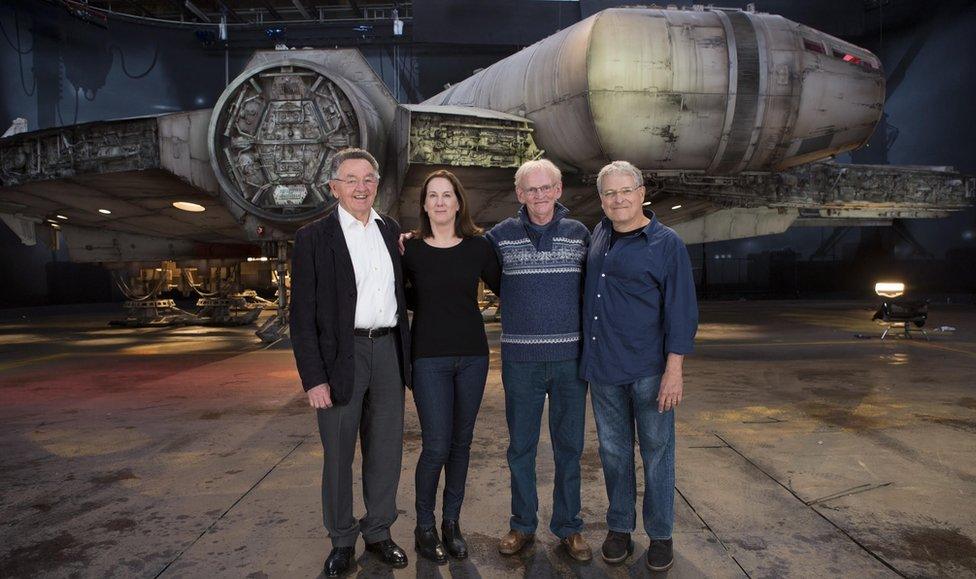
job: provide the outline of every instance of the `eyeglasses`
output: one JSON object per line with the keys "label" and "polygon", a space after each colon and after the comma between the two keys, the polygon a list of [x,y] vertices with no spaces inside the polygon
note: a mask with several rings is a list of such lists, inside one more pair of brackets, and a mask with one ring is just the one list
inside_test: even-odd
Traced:
{"label": "eyeglasses", "polygon": [[361,184],[368,189],[377,186],[379,179],[373,176],[368,176],[361,180],[355,178],[339,179],[332,179],[332,181],[340,182],[349,187],[354,188]]}
{"label": "eyeglasses", "polygon": [[606,190],[601,193],[602,197],[607,198],[613,197],[617,195],[624,196],[629,196],[633,194],[644,186],[640,186],[638,187],[627,187],[614,190]]}
{"label": "eyeglasses", "polygon": [[525,188],[521,189],[523,193],[529,196],[533,196],[546,195],[550,193],[556,186],[555,184],[547,184],[542,186]]}

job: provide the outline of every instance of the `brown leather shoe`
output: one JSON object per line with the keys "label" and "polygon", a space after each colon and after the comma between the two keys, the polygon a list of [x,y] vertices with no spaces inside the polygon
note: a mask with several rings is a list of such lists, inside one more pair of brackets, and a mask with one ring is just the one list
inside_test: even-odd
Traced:
{"label": "brown leather shoe", "polygon": [[575,533],[561,539],[561,543],[566,549],[570,556],[575,560],[583,562],[591,560],[592,556],[592,550],[580,533]]}
{"label": "brown leather shoe", "polygon": [[500,540],[498,544],[498,552],[504,555],[512,555],[517,553],[523,549],[526,545],[534,541],[534,534],[523,533],[512,529],[504,536]]}

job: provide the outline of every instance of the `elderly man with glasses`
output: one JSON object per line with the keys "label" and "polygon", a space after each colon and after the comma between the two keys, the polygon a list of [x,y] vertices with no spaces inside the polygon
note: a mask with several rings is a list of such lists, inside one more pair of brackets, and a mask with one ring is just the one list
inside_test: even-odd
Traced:
{"label": "elderly man with glasses", "polygon": [[609,532],[602,548],[602,557],[609,563],[623,562],[633,551],[631,532],[636,528],[636,489],[634,441],[636,435],[644,467],[643,523],[650,541],[645,563],[652,571],[665,571],[673,565],[672,534],[674,514],[674,410],[683,397],[682,358],[692,351],[698,317],[695,288],[688,253],[683,242],[673,230],[661,224],[651,210],[643,211],[645,192],[641,171],[623,160],[606,165],[598,175],[597,186],[606,217],[595,227],[587,257],[583,317],[584,342],[580,368],[582,377],[589,382],[609,503],[607,518]]}
{"label": "elderly man with glasses", "polygon": [[[396,498],[401,467],[404,409],[404,387],[410,374],[407,311],[397,242],[400,232],[396,221],[373,210],[380,170],[374,156],[362,149],[343,149],[332,156],[330,187],[339,204],[329,215],[297,230],[293,255],[290,321],[291,337],[299,374],[311,406],[315,407],[324,455],[322,486],[323,519],[333,547],[325,563],[325,576],[334,577],[347,573],[355,557],[355,545],[361,533],[368,549],[396,569],[408,564],[405,552],[391,540],[390,528],[397,517]],[[353,463],[357,439],[361,440],[363,497],[367,511],[359,521],[353,515]]]}
{"label": "elderly man with glasses", "polygon": [[590,560],[592,551],[581,535],[583,523],[580,517],[580,460],[583,448],[585,409],[587,388],[578,373],[582,268],[590,235],[584,225],[567,217],[569,211],[557,201],[562,193],[561,171],[549,160],[533,160],[522,165],[515,174],[516,197],[522,205],[516,217],[504,220],[487,233],[498,254],[502,271],[500,290],[502,320],[501,357],[507,421],[510,437],[507,457],[511,475],[512,502],[509,532],[498,543],[501,554],[515,554],[534,539],[537,522],[536,456],[545,401],[549,399],[549,424],[555,467],[551,529],[575,560]]}

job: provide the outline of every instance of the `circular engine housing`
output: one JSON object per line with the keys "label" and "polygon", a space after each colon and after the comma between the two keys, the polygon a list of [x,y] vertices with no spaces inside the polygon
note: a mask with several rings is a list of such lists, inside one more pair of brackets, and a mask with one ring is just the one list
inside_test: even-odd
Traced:
{"label": "circular engine housing", "polygon": [[362,109],[368,105],[349,82],[312,62],[301,60],[284,60],[247,69],[231,83],[221,96],[212,115],[209,130],[209,142],[211,163],[220,185],[229,198],[245,212],[261,219],[281,224],[298,226],[327,212],[336,204],[328,186],[331,158],[339,150],[349,147],[370,148],[368,119],[376,115],[375,111]]}

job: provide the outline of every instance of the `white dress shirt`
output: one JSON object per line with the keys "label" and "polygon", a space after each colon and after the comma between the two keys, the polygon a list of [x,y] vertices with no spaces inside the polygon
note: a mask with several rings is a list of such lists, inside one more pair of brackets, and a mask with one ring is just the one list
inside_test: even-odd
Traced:
{"label": "white dress shirt", "polygon": [[377,223],[381,218],[375,210],[371,209],[368,222],[365,226],[341,206],[337,204],[338,217],[354,269],[357,293],[357,298],[354,324],[356,329],[364,329],[394,327],[398,321],[394,274],[392,260]]}

